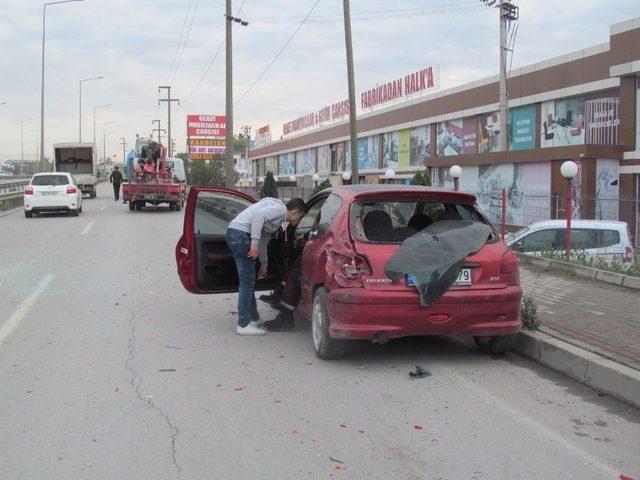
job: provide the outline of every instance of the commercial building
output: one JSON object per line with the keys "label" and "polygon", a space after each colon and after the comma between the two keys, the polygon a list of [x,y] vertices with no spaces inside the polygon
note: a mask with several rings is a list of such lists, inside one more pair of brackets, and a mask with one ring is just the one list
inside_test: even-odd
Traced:
{"label": "commercial building", "polygon": [[[358,115],[358,158],[361,182],[408,182],[417,169],[430,167],[433,186],[452,187],[448,169],[455,164],[462,166],[461,190],[476,193],[484,210],[495,215],[496,198],[504,187],[508,195],[508,224],[525,225],[534,221],[563,216],[567,183],[560,173],[560,165],[569,158],[579,164],[579,174],[574,180],[577,218],[620,219],[630,223],[632,234],[638,244],[638,193],[640,181],[640,17],[610,26],[609,42],[513,70],[508,79],[509,105],[509,124],[505,130],[498,121],[498,75]],[[285,181],[295,174],[298,182],[309,182],[314,172],[337,183],[342,181],[342,172],[350,169],[349,121],[343,120],[335,123],[263,145],[251,151],[253,178],[258,179],[270,171]],[[498,151],[499,137],[508,134],[508,151]],[[384,171],[394,169],[393,178],[387,178]]]}

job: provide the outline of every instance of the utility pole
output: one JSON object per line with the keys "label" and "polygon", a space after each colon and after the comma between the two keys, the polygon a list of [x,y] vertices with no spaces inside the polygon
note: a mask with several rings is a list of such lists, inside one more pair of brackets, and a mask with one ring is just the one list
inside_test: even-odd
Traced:
{"label": "utility pole", "polygon": [[501,134],[499,138],[499,151],[507,151],[508,147],[508,99],[507,95],[506,60],[507,49],[506,40],[506,25],[507,19],[504,9],[505,0],[500,0],[499,6],[500,28],[500,72],[499,95],[499,113]]}
{"label": "utility pole", "polygon": [[249,151],[249,147],[251,132],[252,127],[249,125],[244,125],[242,128],[244,133],[245,141],[245,164],[248,168],[249,164],[249,156],[248,158]]}
{"label": "utility pole", "polygon": [[161,120],[152,120],[152,124],[156,127],[152,130],[152,140],[153,138],[153,134],[158,131],[158,142],[161,143],[161,133],[159,133],[163,131],[166,132],[166,130],[161,129]]}
{"label": "utility pole", "polygon": [[167,102],[168,108],[168,128],[167,126],[168,140],[167,144],[168,156],[171,157],[172,155],[172,151],[171,128],[171,102],[178,102],[179,106],[179,99],[171,99],[171,86],[158,86],[159,92],[163,89],[167,90],[167,98],[158,100],[159,104],[162,102]]}
{"label": "utility pole", "polygon": [[231,0],[226,0],[226,13],[225,17],[226,27],[226,108],[225,112],[226,116],[226,134],[225,157],[225,187],[232,188],[235,182],[233,158],[233,80],[232,57],[232,4]]}
{"label": "utility pole", "polygon": [[359,184],[357,137],[357,128],[355,90],[355,85],[353,61],[352,41],[349,0],[343,0],[343,11],[346,49],[349,102],[350,138],[351,148],[350,146],[351,166],[351,184]]}
{"label": "utility pole", "polygon": [[125,138],[121,136],[120,141],[120,146],[122,146],[123,158],[123,163],[125,166],[126,169],[126,148],[128,144],[127,143]]}

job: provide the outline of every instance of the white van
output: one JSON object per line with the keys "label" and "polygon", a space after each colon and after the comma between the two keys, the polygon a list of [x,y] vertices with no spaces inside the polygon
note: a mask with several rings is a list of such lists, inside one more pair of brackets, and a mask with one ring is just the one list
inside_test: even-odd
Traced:
{"label": "white van", "polygon": [[[617,259],[629,265],[634,262],[634,253],[630,238],[629,228],[626,222],[597,220],[572,220],[571,237],[571,249],[578,252],[584,252],[593,260],[600,258],[608,262]],[[506,244],[517,252],[540,255],[547,250],[564,251],[566,235],[566,220],[548,220],[534,223],[506,237]]]}

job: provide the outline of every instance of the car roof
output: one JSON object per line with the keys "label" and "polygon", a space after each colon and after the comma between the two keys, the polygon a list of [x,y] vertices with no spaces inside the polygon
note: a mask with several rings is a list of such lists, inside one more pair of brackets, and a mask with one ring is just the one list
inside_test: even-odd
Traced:
{"label": "car roof", "polygon": [[[571,222],[572,228],[592,228],[596,229],[611,228],[619,228],[623,227],[626,228],[627,222],[608,220],[586,220],[576,219]],[[530,229],[559,228],[565,228],[567,223],[566,219],[558,219],[556,220],[549,220],[532,223],[527,227]]]}
{"label": "car roof", "polygon": [[332,187],[330,191],[340,194],[344,197],[356,199],[369,197],[378,194],[388,195],[397,194],[405,195],[413,193],[424,194],[428,194],[432,196],[442,197],[448,200],[468,203],[472,203],[476,201],[476,197],[472,194],[439,188],[411,185],[383,184],[360,184],[356,185],[347,185]]}
{"label": "car roof", "polygon": [[71,177],[71,174],[68,172],[42,172],[38,173],[35,173],[32,178],[37,176],[54,175],[62,175],[66,176]]}

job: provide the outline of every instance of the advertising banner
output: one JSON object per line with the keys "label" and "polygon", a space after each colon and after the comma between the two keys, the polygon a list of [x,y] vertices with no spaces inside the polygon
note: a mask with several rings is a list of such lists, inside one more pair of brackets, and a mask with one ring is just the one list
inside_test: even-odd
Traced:
{"label": "advertising banner", "polygon": [[620,123],[619,110],[619,97],[609,97],[589,100],[585,101],[586,132],[585,137],[586,144],[609,145],[618,145],[618,131]]}
{"label": "advertising banner", "polygon": [[213,160],[216,154],[225,154],[225,140],[213,139],[204,139],[188,138],[187,142],[190,159],[199,160]]}
{"label": "advertising banner", "polygon": [[480,115],[478,119],[478,152],[480,153],[493,152],[498,151],[501,131],[501,127],[498,112],[488,114]]}
{"label": "advertising banner", "polygon": [[411,129],[410,138],[410,146],[411,150],[410,155],[410,166],[419,166],[426,165],[426,160],[429,156],[430,148],[430,126],[418,127]]}
{"label": "advertising banner", "polygon": [[541,106],[541,147],[554,147],[584,144],[585,136],[585,123],[584,116],[585,96],[580,96],[567,99],[563,99],[554,101],[543,102]]}
{"label": "advertising banner", "polygon": [[329,144],[324,146],[318,147],[318,170],[317,168],[318,173],[329,173],[331,169],[331,150]]}
{"label": "advertising banner", "polygon": [[[345,170],[345,148],[346,150],[345,142],[338,142],[340,143],[333,144],[331,149],[335,151],[335,158],[332,158],[332,171],[341,171]],[[335,165],[333,164],[335,160]]]}
{"label": "advertising banner", "polygon": [[271,142],[271,137],[270,124],[265,126],[261,127],[257,130],[256,137],[256,147],[264,145]]}
{"label": "advertising banner", "polygon": [[433,90],[439,88],[439,66],[430,66],[377,86],[361,93],[361,109],[371,109],[384,104],[420,93],[425,93]]}
{"label": "advertising banner", "polygon": [[279,168],[278,175],[284,176],[288,175],[292,175],[295,173],[294,162],[294,153],[292,152],[279,155]]}
{"label": "advertising banner", "polygon": [[222,115],[195,115],[187,115],[187,121],[188,137],[196,137],[209,138],[224,139],[226,136],[226,117]]}
{"label": "advertising banner", "polygon": [[388,132],[383,134],[383,168],[390,168],[397,169],[398,165],[398,132],[397,131],[393,132]]}
{"label": "advertising banner", "polygon": [[467,117],[469,118],[464,118],[462,123],[463,127],[463,154],[473,154],[478,153],[478,143],[477,139],[478,125],[478,117]]}
{"label": "advertising banner", "polygon": [[398,166],[401,168],[410,166],[410,156],[411,150],[410,146],[411,142],[411,129],[406,129],[398,132]]}
{"label": "advertising banner", "polygon": [[380,139],[380,135],[374,135],[367,137],[367,155],[364,164],[361,168],[364,169],[375,169],[379,168]]}
{"label": "advertising banner", "polygon": [[532,105],[509,110],[509,150],[526,150],[535,148],[535,106]]}
{"label": "advertising banner", "polygon": [[270,172],[275,175],[277,174],[278,170],[278,164],[277,162],[278,160],[276,156],[270,156],[265,159],[265,175],[267,173],[266,172]]}
{"label": "advertising banner", "polygon": [[463,120],[460,119],[437,123],[437,141],[436,156],[455,156],[463,153],[464,137]]}
{"label": "advertising banner", "polygon": [[307,174],[315,172],[315,154],[316,148],[310,148],[312,149],[307,149],[296,152],[296,174]]}
{"label": "advertising banner", "polygon": [[619,161],[612,159],[597,159],[596,166],[596,207],[595,218],[601,220],[618,220],[619,194]]}

